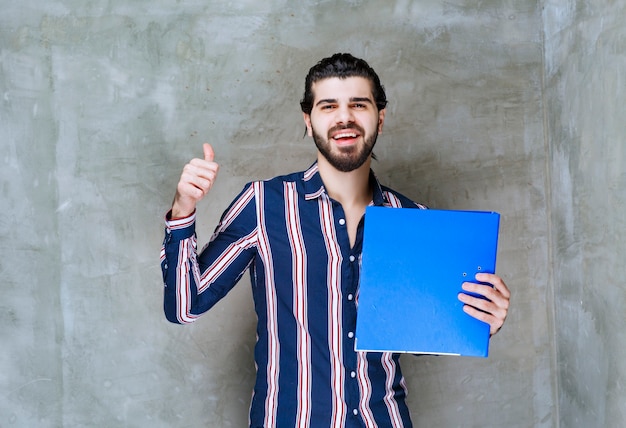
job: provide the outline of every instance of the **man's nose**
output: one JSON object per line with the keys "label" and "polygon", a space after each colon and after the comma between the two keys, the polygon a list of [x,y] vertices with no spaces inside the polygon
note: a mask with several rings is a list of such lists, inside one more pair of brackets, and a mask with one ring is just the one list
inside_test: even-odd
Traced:
{"label": "man's nose", "polygon": [[339,106],[338,110],[337,108],[337,113],[336,120],[338,124],[346,124],[353,123],[354,121],[354,116],[352,110],[346,105],[342,106]]}

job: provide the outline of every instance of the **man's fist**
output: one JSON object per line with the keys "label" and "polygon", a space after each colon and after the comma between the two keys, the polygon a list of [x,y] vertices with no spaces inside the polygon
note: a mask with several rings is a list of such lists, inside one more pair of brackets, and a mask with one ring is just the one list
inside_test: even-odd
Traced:
{"label": "man's fist", "polygon": [[214,152],[211,144],[203,144],[204,159],[197,158],[193,159],[184,166],[178,185],[172,208],[172,218],[181,218],[189,216],[195,211],[196,205],[209,191],[213,185],[219,169],[219,165],[214,160]]}

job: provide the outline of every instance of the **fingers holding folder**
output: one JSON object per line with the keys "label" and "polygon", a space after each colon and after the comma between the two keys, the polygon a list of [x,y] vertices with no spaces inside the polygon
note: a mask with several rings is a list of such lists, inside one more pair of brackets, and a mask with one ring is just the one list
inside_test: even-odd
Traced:
{"label": "fingers holding folder", "polygon": [[483,297],[475,297],[461,292],[458,297],[461,302],[465,303],[463,310],[469,315],[490,325],[490,335],[492,336],[498,332],[502,326],[507,316],[508,312],[510,296],[510,291],[502,279],[494,274],[480,273],[476,275],[476,280],[484,284],[469,282],[462,283],[462,290],[473,293]]}

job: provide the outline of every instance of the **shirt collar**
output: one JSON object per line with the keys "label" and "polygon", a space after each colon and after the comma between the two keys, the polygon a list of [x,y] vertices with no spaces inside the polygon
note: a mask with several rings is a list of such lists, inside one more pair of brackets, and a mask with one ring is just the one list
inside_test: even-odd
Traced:
{"label": "shirt collar", "polygon": [[[318,199],[322,194],[326,194],[324,184],[320,175],[317,162],[313,164],[305,171],[304,171],[302,180],[305,193],[305,200]],[[372,204],[378,206],[385,205],[389,203],[383,191],[380,183],[372,170],[370,168],[370,181],[374,184],[373,189],[373,199]]]}

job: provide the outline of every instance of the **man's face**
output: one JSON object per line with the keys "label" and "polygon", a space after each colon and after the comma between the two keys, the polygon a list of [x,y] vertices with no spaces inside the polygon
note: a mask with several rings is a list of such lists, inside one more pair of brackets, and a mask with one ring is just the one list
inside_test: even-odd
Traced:
{"label": "man's face", "polygon": [[312,88],[314,96],[313,107],[310,115],[304,113],[304,118],[309,136],[312,136],[319,151],[330,164],[339,171],[347,172],[357,169],[369,159],[378,135],[382,130],[385,114],[385,110],[378,111],[372,93],[371,83],[368,79],[360,77],[351,77],[343,79],[333,77],[315,82]]}

